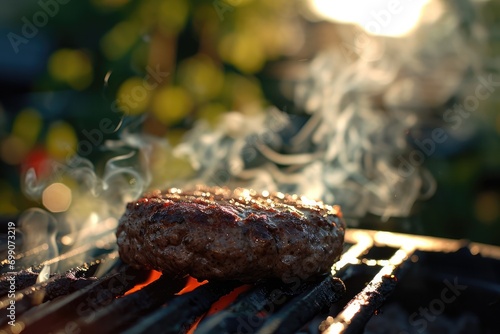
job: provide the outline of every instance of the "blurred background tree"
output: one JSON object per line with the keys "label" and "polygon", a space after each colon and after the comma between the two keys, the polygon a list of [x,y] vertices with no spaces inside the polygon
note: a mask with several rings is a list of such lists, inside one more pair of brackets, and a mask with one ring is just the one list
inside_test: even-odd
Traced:
{"label": "blurred background tree", "polygon": [[157,1],[95,0],[90,2],[27,1],[14,4],[3,4],[2,27],[3,34],[0,67],[2,74],[2,89],[0,98],[2,105],[2,143],[1,147],[2,177],[1,214],[17,214],[30,205],[21,193],[19,175],[28,168],[33,167],[43,175],[43,160],[49,158],[61,161],[74,154],[87,155],[90,160],[96,160],[101,151],[78,144],[88,140],[96,148],[106,140],[116,138],[116,132],[96,134],[101,119],[111,119],[115,129],[121,128],[123,117],[144,115],[142,127],[144,132],[169,139],[175,144],[196,119],[205,119],[213,125],[221,113],[232,109],[247,113],[261,112],[267,103],[255,74],[261,70],[267,61],[277,58],[298,47],[293,35],[292,9],[287,10],[286,1],[267,2],[263,1],[191,1],[177,0]]}

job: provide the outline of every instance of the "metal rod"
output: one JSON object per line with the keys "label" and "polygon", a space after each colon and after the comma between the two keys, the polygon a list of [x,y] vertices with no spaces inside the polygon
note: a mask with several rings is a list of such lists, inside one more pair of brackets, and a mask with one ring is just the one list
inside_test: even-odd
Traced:
{"label": "metal rod", "polygon": [[[162,305],[177,292],[183,288],[186,283],[186,279],[175,279],[162,275],[159,279],[150,284],[138,291],[124,297],[118,299],[109,305],[96,311],[95,315],[89,323],[79,318],[78,323],[82,331],[95,334],[100,333],[112,333],[124,328],[128,327],[142,315],[146,312],[150,311]],[[126,319],[122,316],[126,314]]]}
{"label": "metal rod", "polygon": [[299,277],[294,281],[284,285],[281,281],[275,281],[263,283],[248,291],[242,294],[227,308],[203,320],[199,325],[197,329],[197,334],[212,334],[242,332],[254,332],[264,324],[265,318],[268,314],[272,314],[285,305],[292,297],[303,293],[314,286],[317,282],[308,282],[304,283]]}
{"label": "metal rod", "polygon": [[277,313],[269,317],[257,333],[260,334],[268,334],[272,333],[279,334],[286,334],[295,332],[312,319],[317,314],[339,300],[345,293],[346,289],[344,283],[338,278],[328,276],[322,282],[303,294],[295,298],[291,301]]}
{"label": "metal rod", "polygon": [[273,282],[275,284],[261,284],[250,290],[242,294],[232,303],[225,309],[203,320],[199,325],[197,329],[197,334],[243,332],[242,327],[248,328],[251,333],[263,323],[262,318],[256,315],[267,306],[274,308],[277,301],[284,293],[277,284]]}
{"label": "metal rod", "polygon": [[87,287],[65,297],[49,302],[44,303],[31,309],[16,320],[16,326],[7,326],[2,329],[7,333],[17,333],[22,329],[24,334],[38,334],[42,328],[45,332],[57,331],[55,329],[64,328],[67,332],[70,328],[73,332],[78,332],[79,327],[75,320],[80,318],[94,317],[96,310],[109,304],[118,296],[122,295],[138,283],[145,280],[150,271],[138,270],[132,268],[127,265],[123,265],[118,271],[110,274]]}
{"label": "metal rod", "polygon": [[407,245],[400,249],[388,260],[388,264],[381,269],[367,286],[350,301],[338,316],[333,319],[330,316],[321,326],[323,334],[346,333],[358,333],[362,331],[366,323],[379,308],[394,289],[401,274],[401,264],[406,261],[414,251],[413,245]]}

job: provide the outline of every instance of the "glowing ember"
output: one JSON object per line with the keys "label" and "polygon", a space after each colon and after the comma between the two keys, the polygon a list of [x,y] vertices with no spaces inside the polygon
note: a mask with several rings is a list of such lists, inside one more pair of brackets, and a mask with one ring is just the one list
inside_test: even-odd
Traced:
{"label": "glowing ember", "polygon": [[196,279],[192,277],[188,277],[188,280],[185,286],[182,290],[177,293],[177,295],[181,295],[192,291],[198,287],[207,283],[209,282],[206,280],[200,282]]}
{"label": "glowing ember", "polygon": [[218,312],[224,309],[230,305],[240,294],[246,291],[252,287],[252,285],[243,285],[237,288],[228,294],[229,295],[224,296],[212,305],[206,314],[198,319],[191,327],[187,333],[188,334],[193,334],[197,328],[199,323],[204,317],[209,316]]}
{"label": "glowing ember", "polygon": [[234,290],[230,293],[228,295],[224,296],[211,306],[211,307],[207,313],[207,316],[214,314],[227,307],[242,293],[248,290],[253,286],[251,285],[242,285]]}
{"label": "glowing ember", "polygon": [[125,296],[140,290],[144,287],[155,281],[160,278],[161,274],[162,273],[154,270],[152,270],[147,280],[144,282],[136,285],[131,289],[126,292],[125,292],[124,296]]}

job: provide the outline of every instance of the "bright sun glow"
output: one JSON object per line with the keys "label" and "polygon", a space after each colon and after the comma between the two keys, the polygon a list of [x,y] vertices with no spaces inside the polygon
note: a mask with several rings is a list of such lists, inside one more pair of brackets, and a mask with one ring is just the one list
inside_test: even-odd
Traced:
{"label": "bright sun glow", "polygon": [[430,0],[416,0],[412,1],[392,0],[352,0],[348,1],[334,0],[308,0],[311,11],[319,17],[337,22],[357,24],[370,34],[397,37],[403,36],[409,33],[418,24],[423,8]]}

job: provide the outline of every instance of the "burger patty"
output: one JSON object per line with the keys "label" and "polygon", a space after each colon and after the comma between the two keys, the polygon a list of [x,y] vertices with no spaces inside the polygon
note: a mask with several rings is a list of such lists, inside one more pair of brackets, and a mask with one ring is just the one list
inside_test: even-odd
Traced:
{"label": "burger patty", "polygon": [[176,276],[190,275],[198,279],[236,280],[251,282],[271,278],[278,278],[284,281],[297,277],[305,279],[328,272],[342,252],[345,228],[339,206],[331,206],[299,196],[279,193],[271,194],[265,192],[258,194],[254,191],[241,188],[234,189],[198,186],[195,190],[185,191],[174,188],[162,192],[156,191],[128,204],[117,229],[117,240],[120,255],[123,261],[135,267],[153,269]]}

